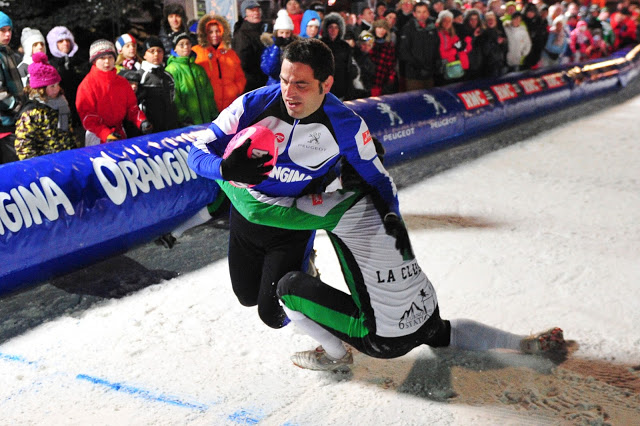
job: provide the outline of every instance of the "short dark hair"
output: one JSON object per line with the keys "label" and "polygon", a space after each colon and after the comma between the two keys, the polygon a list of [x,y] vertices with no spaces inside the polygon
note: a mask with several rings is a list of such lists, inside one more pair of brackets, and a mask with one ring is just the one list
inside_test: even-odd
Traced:
{"label": "short dark hair", "polygon": [[426,7],[428,11],[429,9],[429,5],[426,3],[422,2],[418,2],[414,4],[413,9],[414,13],[419,7]]}
{"label": "short dark hair", "polygon": [[302,38],[290,43],[286,48],[282,57],[290,62],[302,63],[311,67],[314,74],[314,78],[322,82],[326,81],[328,77],[334,75],[335,67],[333,54],[329,47],[323,42],[318,39]]}

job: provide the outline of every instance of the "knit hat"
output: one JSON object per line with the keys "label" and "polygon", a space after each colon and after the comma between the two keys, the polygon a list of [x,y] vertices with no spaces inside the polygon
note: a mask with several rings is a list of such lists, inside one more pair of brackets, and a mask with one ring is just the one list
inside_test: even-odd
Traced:
{"label": "knit hat", "polygon": [[294,27],[293,21],[289,16],[286,10],[282,9],[277,12],[277,18],[275,21],[273,28],[274,31],[281,30],[289,30],[293,31]]}
{"label": "knit hat", "polygon": [[73,34],[66,27],[62,26],[59,26],[52,28],[46,36],[48,45],[49,51],[53,56],[60,58],[65,56],[67,56],[58,49],[57,44],[59,41],[67,39],[71,41],[71,50],[68,55],[69,57],[73,57],[78,50],[78,46],[75,42]]}
{"label": "knit hat", "polygon": [[13,24],[11,19],[5,13],[0,11],[0,28],[8,26],[12,28],[13,28]]}
{"label": "knit hat", "polygon": [[162,49],[164,52],[164,46],[162,42],[158,37],[154,36],[151,36],[147,38],[143,44],[143,53],[153,47],[158,47]]}
{"label": "knit hat", "polygon": [[315,26],[320,27],[320,21],[316,18],[312,18],[307,22],[307,26]]}
{"label": "knit hat", "polygon": [[127,34],[123,34],[116,40],[115,45],[118,54],[120,54],[122,50],[122,49],[127,43],[131,43],[136,46],[136,39],[132,36],[130,34],[126,33]]}
{"label": "knit hat", "polygon": [[255,8],[260,7],[259,3],[255,0],[244,0],[241,5],[241,12],[242,18],[246,18],[246,9],[251,9]]}
{"label": "knit hat", "polygon": [[55,67],[54,67],[48,63],[48,59],[46,54],[42,52],[36,52],[32,57],[33,63],[28,66],[29,80],[29,85],[33,88],[40,88],[60,82],[61,78]]}
{"label": "knit hat", "polygon": [[37,29],[33,29],[26,27],[22,30],[21,37],[21,44],[23,48],[24,54],[26,57],[30,57],[32,53],[33,44],[40,42],[45,44],[45,39],[41,32]]}
{"label": "knit hat", "polygon": [[444,19],[448,18],[453,20],[453,16],[454,17],[452,12],[448,10],[442,10],[438,15],[436,22],[437,23],[439,23]]}
{"label": "knit hat", "polygon": [[104,39],[100,39],[93,42],[90,47],[89,54],[89,60],[91,64],[96,60],[100,58],[109,55],[113,55],[114,59],[117,58],[116,49],[112,42]]}
{"label": "knit hat", "polygon": [[186,39],[190,41],[191,41],[190,35],[186,32],[182,32],[178,34],[172,39],[173,46],[175,49],[175,47],[180,41],[181,40]]}

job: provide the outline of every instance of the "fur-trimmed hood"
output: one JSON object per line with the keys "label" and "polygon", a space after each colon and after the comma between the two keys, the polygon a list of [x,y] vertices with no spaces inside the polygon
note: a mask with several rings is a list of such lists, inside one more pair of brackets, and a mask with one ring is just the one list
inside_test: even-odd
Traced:
{"label": "fur-trimmed hood", "polygon": [[327,29],[329,25],[335,23],[339,25],[339,30],[338,39],[342,40],[344,37],[346,26],[344,20],[340,14],[335,12],[332,12],[325,16],[322,22],[322,30],[323,38],[328,38],[328,34]]}
{"label": "fur-trimmed hood", "polygon": [[[265,47],[267,47],[272,46],[275,42],[275,32],[273,33],[266,33],[266,32],[261,34],[260,39],[260,40]],[[297,40],[301,37],[300,36],[293,34],[291,35],[292,42]]]}
{"label": "fur-trimmed hood", "polygon": [[161,23],[161,27],[167,34],[171,34],[172,30],[168,22],[168,16],[171,14],[176,14],[181,16],[182,20],[182,30],[186,32],[188,29],[188,21],[184,7],[180,4],[174,3],[168,3],[163,9],[163,19]]}
{"label": "fur-trimmed hood", "polygon": [[206,30],[207,26],[210,22],[215,21],[220,24],[223,29],[222,42],[227,48],[231,48],[231,31],[230,26],[227,20],[223,16],[217,15],[213,16],[209,15],[205,15],[205,16],[201,18],[198,24],[197,34],[198,38],[198,42],[200,46],[205,47],[209,47],[210,45],[207,38]]}

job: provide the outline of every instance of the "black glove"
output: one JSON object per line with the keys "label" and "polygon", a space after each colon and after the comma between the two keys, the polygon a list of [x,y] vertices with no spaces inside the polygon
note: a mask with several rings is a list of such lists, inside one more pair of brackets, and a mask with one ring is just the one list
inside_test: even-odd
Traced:
{"label": "black glove", "polygon": [[414,258],[411,246],[407,230],[402,220],[394,213],[387,213],[384,217],[383,222],[386,233],[396,239],[396,243],[395,247],[399,250],[401,254],[405,259]]}
{"label": "black glove", "polygon": [[253,185],[259,184],[267,178],[267,174],[272,170],[273,166],[265,166],[264,164],[273,158],[270,153],[258,158],[248,158],[248,150],[252,139],[247,139],[241,146],[232,151],[230,155],[221,162],[220,170],[223,178],[228,181],[233,181]]}
{"label": "black glove", "polygon": [[140,126],[140,130],[143,134],[147,134],[152,132],[153,128],[153,126],[150,121],[146,120],[142,122]]}

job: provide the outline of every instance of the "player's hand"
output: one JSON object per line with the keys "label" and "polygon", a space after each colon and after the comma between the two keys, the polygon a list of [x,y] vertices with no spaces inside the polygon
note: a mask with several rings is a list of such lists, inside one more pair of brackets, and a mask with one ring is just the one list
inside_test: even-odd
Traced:
{"label": "player's hand", "polygon": [[394,213],[387,213],[384,218],[383,221],[386,233],[396,239],[396,243],[395,247],[399,250],[402,256],[406,258],[413,258],[413,254],[407,230],[405,225],[401,219]]}
{"label": "player's hand", "polygon": [[230,155],[225,159],[221,163],[220,171],[223,178],[228,181],[233,181],[253,185],[260,183],[267,178],[268,173],[272,170],[273,166],[265,166],[265,163],[269,161],[273,158],[269,153],[259,158],[248,158],[247,154],[251,143],[251,139],[247,139],[241,146],[232,151]]}

